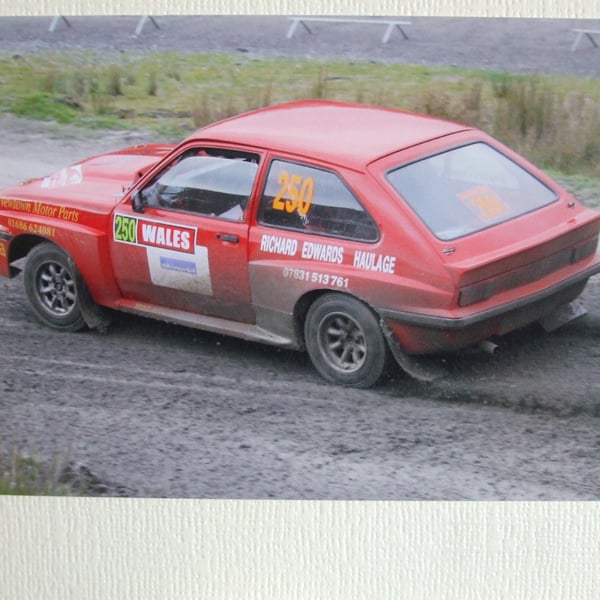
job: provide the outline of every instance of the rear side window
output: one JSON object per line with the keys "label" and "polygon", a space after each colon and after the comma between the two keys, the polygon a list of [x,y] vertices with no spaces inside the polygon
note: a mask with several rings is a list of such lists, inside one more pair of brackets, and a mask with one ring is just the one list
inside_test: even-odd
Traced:
{"label": "rear side window", "polygon": [[332,172],[304,165],[274,159],[270,167],[261,201],[258,218],[262,224],[311,233],[362,241],[376,241],[380,235],[374,221],[339,177]]}
{"label": "rear side window", "polygon": [[397,192],[412,208],[438,238],[442,240],[451,240],[515,218],[549,204],[557,199],[557,195],[526,170],[484,142],[462,146],[392,170],[386,176]]}

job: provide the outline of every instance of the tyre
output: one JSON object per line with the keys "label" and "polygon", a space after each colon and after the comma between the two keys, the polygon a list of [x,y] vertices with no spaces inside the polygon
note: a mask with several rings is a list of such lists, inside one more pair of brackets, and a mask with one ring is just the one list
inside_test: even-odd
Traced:
{"label": "tyre", "polygon": [[77,278],[79,274],[65,252],[51,243],[42,243],[34,248],[29,254],[24,269],[24,284],[27,297],[35,313],[43,323],[55,329],[66,331],[76,331],[82,329],[85,325],[81,310],[77,287]]}
{"label": "tyre", "polygon": [[372,387],[381,377],[385,369],[387,354],[387,347],[376,315],[364,304],[354,298],[340,294],[327,294],[317,299],[308,310],[304,331],[306,348],[312,363],[325,379],[336,384],[360,388]]}

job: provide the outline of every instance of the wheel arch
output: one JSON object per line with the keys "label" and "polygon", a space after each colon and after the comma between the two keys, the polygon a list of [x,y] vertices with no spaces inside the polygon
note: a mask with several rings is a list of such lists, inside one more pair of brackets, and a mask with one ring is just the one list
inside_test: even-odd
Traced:
{"label": "wheel arch", "polygon": [[53,240],[34,234],[24,233],[16,237],[12,240],[8,249],[9,277],[15,277],[22,271],[24,266],[22,262],[35,246],[45,243],[50,243],[57,245]]}

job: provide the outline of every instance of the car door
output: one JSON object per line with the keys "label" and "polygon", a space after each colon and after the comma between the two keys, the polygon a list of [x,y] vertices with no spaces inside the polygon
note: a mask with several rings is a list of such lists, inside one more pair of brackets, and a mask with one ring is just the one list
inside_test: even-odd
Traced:
{"label": "car door", "polygon": [[254,313],[251,304],[247,262],[248,250],[248,229],[247,206],[256,184],[259,162],[258,154],[222,148],[193,147],[184,150],[162,170],[134,191],[130,199],[119,205],[113,214],[111,252],[114,273],[124,299],[196,313],[215,316],[250,323],[254,322]]}

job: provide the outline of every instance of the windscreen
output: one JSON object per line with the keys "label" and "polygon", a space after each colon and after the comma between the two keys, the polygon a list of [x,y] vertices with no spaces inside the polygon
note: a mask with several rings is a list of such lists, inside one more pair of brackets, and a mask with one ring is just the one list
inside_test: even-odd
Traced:
{"label": "windscreen", "polygon": [[556,193],[515,162],[485,143],[475,143],[454,149],[391,170],[386,176],[397,192],[412,208],[438,239],[452,240],[515,218],[558,200]]}

